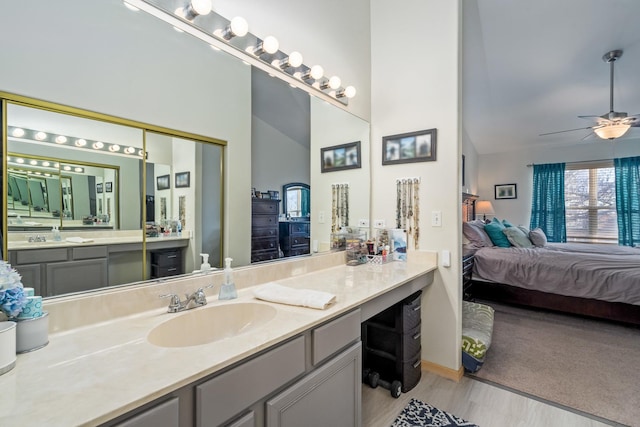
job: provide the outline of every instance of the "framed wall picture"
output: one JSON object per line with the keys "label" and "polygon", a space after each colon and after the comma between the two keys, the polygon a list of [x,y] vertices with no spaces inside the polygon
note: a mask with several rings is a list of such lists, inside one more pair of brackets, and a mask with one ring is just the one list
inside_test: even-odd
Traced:
{"label": "framed wall picture", "polygon": [[107,193],[111,193],[113,190],[112,186],[113,186],[112,182],[106,182],[105,185],[105,192]]}
{"label": "framed wall picture", "polygon": [[351,143],[321,148],[321,173],[350,169],[361,168],[361,141]]}
{"label": "framed wall picture", "polygon": [[185,172],[175,173],[175,187],[178,188],[186,188],[190,187],[190,172]]}
{"label": "framed wall picture", "polygon": [[170,175],[161,175],[163,176],[159,176],[156,178],[157,186],[157,190],[165,190],[170,188]]}
{"label": "framed wall picture", "polygon": [[437,128],[425,130],[383,137],[382,152],[382,164],[386,165],[416,162],[436,161]]}
{"label": "framed wall picture", "polygon": [[514,183],[510,184],[503,184],[495,185],[495,193],[494,197],[496,200],[501,199],[517,199],[517,185]]}
{"label": "framed wall picture", "polygon": [[103,184],[101,183],[97,183],[96,186],[96,190],[98,194],[104,193],[103,192]]}

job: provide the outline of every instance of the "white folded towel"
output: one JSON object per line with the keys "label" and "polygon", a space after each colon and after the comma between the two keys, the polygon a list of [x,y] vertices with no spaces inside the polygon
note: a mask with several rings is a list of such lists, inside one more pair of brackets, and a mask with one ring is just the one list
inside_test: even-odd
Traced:
{"label": "white folded towel", "polygon": [[256,298],[267,301],[292,305],[308,307],[318,309],[325,309],[336,300],[336,296],[327,292],[305,289],[298,289],[287,287],[272,282],[261,286],[254,290],[254,294]]}
{"label": "white folded towel", "polygon": [[88,238],[76,237],[69,237],[65,239],[67,242],[76,243],[84,243],[93,242],[93,239]]}

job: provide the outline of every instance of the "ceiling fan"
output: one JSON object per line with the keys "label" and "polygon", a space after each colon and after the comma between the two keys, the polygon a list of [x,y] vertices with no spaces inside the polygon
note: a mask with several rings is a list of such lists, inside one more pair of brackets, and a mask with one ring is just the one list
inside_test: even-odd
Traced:
{"label": "ceiling fan", "polygon": [[577,116],[580,118],[589,120],[595,123],[592,126],[540,134],[542,136],[574,131],[591,129],[599,138],[612,140],[621,137],[628,131],[630,127],[640,127],[640,114],[628,116],[626,112],[618,112],[614,111],[613,103],[614,97],[614,64],[623,54],[623,50],[613,50],[606,53],[602,56],[603,61],[610,64],[610,111],[600,116]]}

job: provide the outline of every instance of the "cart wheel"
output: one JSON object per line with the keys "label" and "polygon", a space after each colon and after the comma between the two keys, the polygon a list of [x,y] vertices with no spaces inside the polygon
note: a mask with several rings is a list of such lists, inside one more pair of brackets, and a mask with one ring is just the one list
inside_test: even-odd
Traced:
{"label": "cart wheel", "polygon": [[379,383],[380,377],[379,373],[375,372],[370,372],[367,377],[367,382],[371,388],[377,388],[377,387]]}
{"label": "cart wheel", "polygon": [[401,382],[396,380],[391,383],[390,388],[390,392],[392,397],[394,398],[398,398],[401,394],[401,389],[402,385]]}

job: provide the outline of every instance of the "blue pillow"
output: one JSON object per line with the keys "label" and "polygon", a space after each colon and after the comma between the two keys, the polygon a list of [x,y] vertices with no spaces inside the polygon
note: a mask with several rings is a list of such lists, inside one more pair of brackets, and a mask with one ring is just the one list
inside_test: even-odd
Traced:
{"label": "blue pillow", "polygon": [[502,223],[505,227],[513,227],[513,226],[508,220],[504,219],[503,218]]}
{"label": "blue pillow", "polygon": [[506,228],[498,219],[489,223],[484,226],[484,229],[489,236],[491,240],[495,246],[509,248],[511,244],[508,239],[502,231],[502,230]]}

